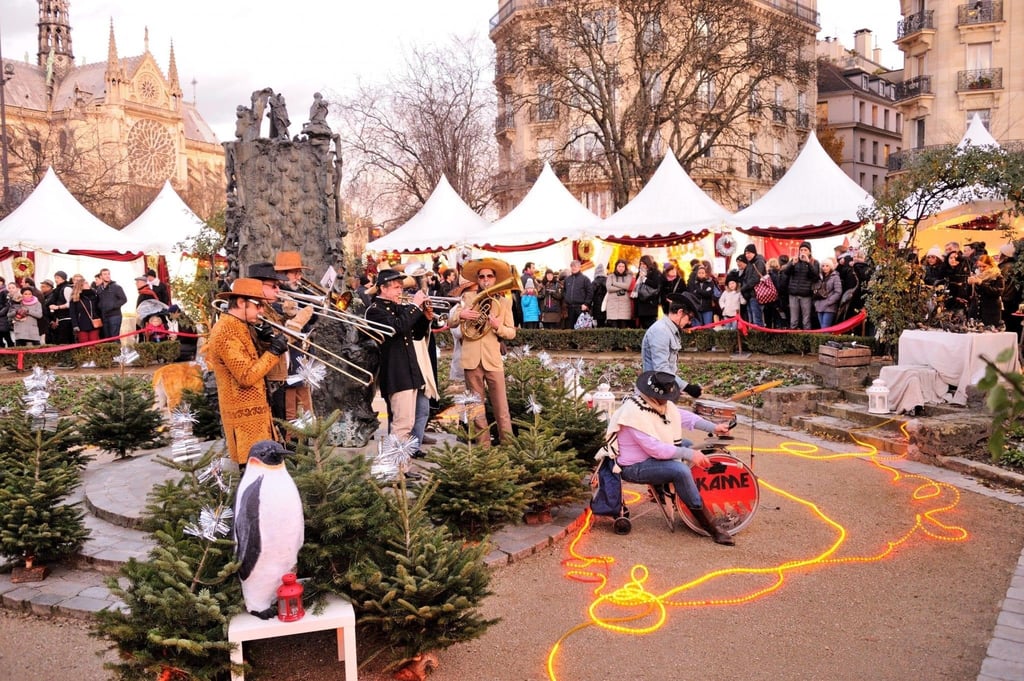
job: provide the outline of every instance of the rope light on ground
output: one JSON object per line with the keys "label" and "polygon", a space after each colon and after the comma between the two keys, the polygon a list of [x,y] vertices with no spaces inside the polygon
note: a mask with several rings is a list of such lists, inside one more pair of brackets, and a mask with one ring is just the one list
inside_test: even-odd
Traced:
{"label": "rope light on ground", "polygon": [[[954,486],[916,474],[906,474],[884,463],[901,457],[878,454],[878,449],[857,437],[856,432],[886,425],[880,424],[851,432],[850,437],[863,451],[824,454],[813,444],[786,440],[773,448],[751,448],[752,452],[820,461],[864,459],[886,473],[893,485],[917,484],[909,494],[908,504],[932,506],[914,513],[912,525],[897,537],[882,537],[883,545],[877,552],[852,556],[837,555],[850,536],[846,527],[828,515],[813,501],[759,478],[760,488],[805,508],[811,521],[827,527],[833,534],[831,543],[813,555],[793,557],[775,565],[730,567],[711,571],[657,594],[647,589],[652,575],[647,565],[635,564],[630,568],[628,579],[619,587],[609,588],[611,568],[616,562],[615,556],[586,554],[584,540],[593,525],[594,517],[588,508],[579,529],[568,544],[568,557],[563,561],[564,575],[571,580],[595,584],[587,611],[589,619],[569,629],[554,643],[548,654],[546,666],[549,681],[558,681],[557,659],[565,644],[574,634],[591,626],[620,634],[638,636],[654,633],[667,622],[674,608],[729,607],[752,602],[778,591],[793,573],[847,565],[863,565],[885,560],[915,537],[944,542],[961,542],[970,538],[966,528],[944,522],[941,517],[959,505],[960,493]],[[626,505],[636,504],[644,496],[632,490],[623,490]],[[703,597],[692,597],[698,587],[718,591]]]}

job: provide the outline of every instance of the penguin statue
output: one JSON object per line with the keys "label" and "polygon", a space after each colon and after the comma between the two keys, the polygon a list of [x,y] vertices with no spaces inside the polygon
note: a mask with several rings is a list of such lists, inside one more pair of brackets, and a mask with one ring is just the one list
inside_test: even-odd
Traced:
{"label": "penguin statue", "polygon": [[252,614],[262,619],[269,619],[277,614],[277,591],[283,575],[294,571],[299,551],[304,541],[304,518],[301,500],[296,486],[284,464],[284,456],[289,453],[280,443],[270,440],[262,440],[254,444],[250,450],[245,471],[240,481],[236,497],[234,531],[236,546],[236,558],[240,563],[239,574],[246,609]]}

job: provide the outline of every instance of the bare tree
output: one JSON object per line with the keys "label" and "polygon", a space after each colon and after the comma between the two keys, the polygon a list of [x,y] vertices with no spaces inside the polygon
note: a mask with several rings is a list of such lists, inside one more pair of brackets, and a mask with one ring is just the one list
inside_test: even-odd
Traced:
{"label": "bare tree", "polygon": [[108,224],[119,227],[124,225],[123,203],[126,197],[126,187],[120,179],[121,171],[126,161],[122,144],[102,141],[96,128],[83,128],[72,125],[32,126],[22,124],[13,127],[9,149],[12,176],[19,178],[13,184],[11,209],[26,198],[41,181],[50,166],[74,197],[93,214]]}
{"label": "bare tree", "polygon": [[781,12],[755,0],[563,0],[550,3],[531,20],[509,23],[507,38],[497,33],[498,73],[528,74],[528,78],[505,81],[498,77],[500,104],[517,110],[528,107],[530,121],[565,117],[568,133],[562,148],[568,163],[581,171],[600,174],[610,182],[616,206],[621,207],[651,175],[669,146],[686,168],[713,148],[724,156],[747,157],[752,152],[743,119],[769,110],[783,116],[797,107],[774,101],[774,83],[808,81],[814,75],[814,12],[798,21],[784,10],[800,11],[797,2],[785,2]]}
{"label": "bare tree", "polygon": [[382,84],[360,85],[355,92],[336,103],[341,119],[340,133],[345,151],[349,196],[355,195],[364,202],[362,214],[386,215],[396,222],[405,220],[422,207],[443,173],[456,191],[474,210],[482,211],[490,201],[494,159],[492,124],[494,112],[493,94],[488,81],[490,59],[485,57],[477,39],[453,39],[447,47],[414,49],[406,58],[403,73]]}

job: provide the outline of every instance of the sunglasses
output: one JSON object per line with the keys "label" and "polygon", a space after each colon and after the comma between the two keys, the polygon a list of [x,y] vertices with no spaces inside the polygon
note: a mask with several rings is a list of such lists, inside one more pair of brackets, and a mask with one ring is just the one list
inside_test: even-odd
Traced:
{"label": "sunglasses", "polygon": [[478,279],[494,279],[496,275],[492,274],[478,274]]}

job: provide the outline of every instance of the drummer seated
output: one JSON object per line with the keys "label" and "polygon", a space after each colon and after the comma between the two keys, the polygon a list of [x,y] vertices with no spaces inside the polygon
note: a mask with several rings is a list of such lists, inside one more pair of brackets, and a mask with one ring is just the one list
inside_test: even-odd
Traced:
{"label": "drummer seated", "polygon": [[729,424],[716,424],[673,404],[681,392],[674,375],[664,372],[646,371],[639,376],[636,383],[636,393],[625,398],[619,408],[611,416],[607,434],[617,433],[618,451],[617,463],[621,469],[621,478],[628,482],[658,486],[672,484],[678,503],[685,504],[701,526],[718,544],[733,545],[735,541],[704,504],[690,469],[690,464],[706,468],[712,463],[704,453],[681,444],[682,430],[698,430],[725,436],[729,431]]}

